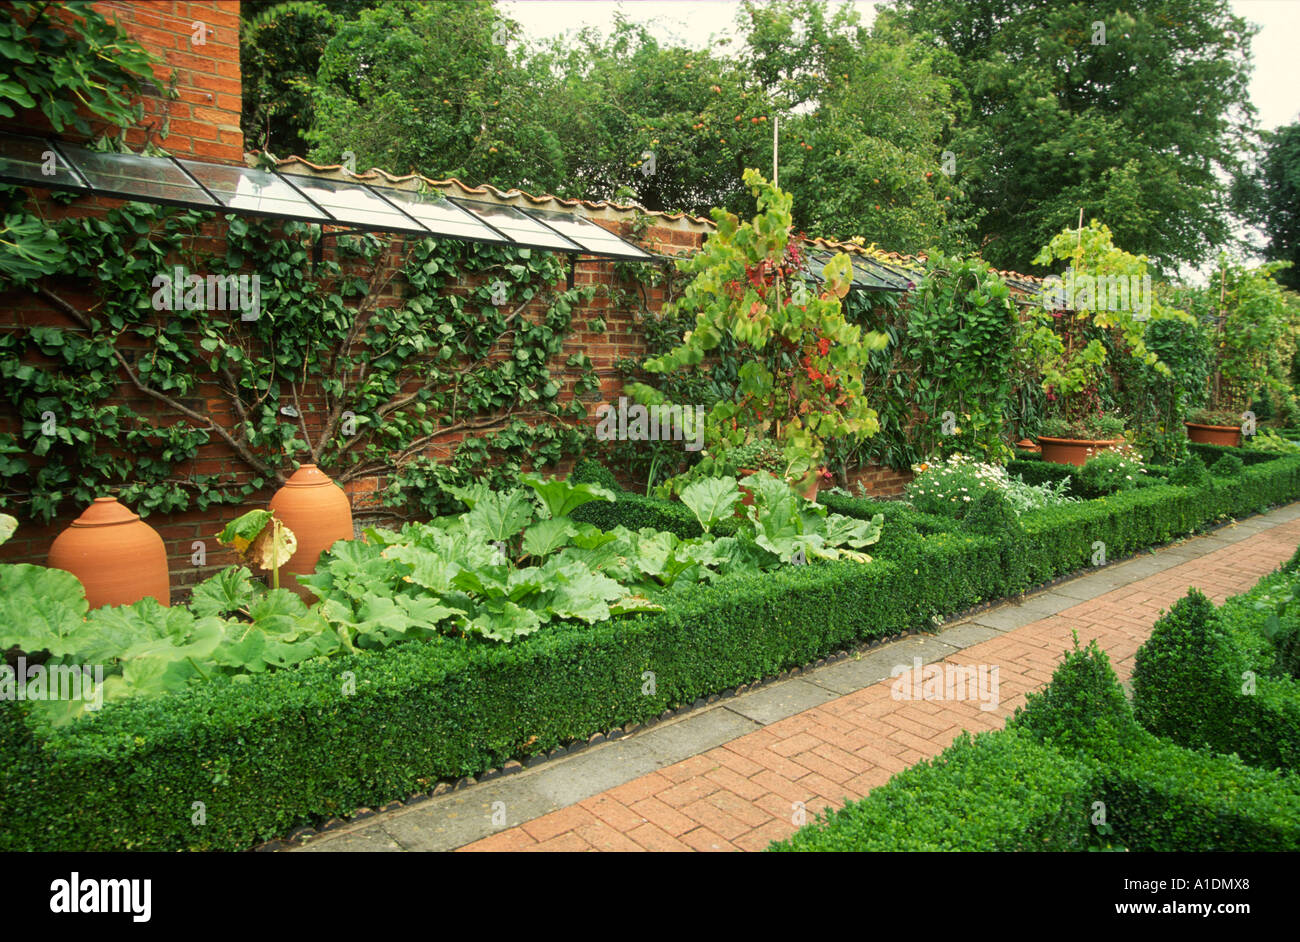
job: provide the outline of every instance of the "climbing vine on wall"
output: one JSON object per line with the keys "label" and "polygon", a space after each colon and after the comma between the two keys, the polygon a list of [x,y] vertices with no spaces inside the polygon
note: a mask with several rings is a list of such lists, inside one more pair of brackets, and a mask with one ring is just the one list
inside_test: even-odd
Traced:
{"label": "climbing vine on wall", "polygon": [[1005,417],[1014,410],[1015,340],[1019,326],[1017,307],[1004,280],[982,260],[934,255],[927,259],[924,273],[918,272],[916,287],[903,298],[890,292],[853,292],[845,307],[857,322],[877,328],[889,338],[885,349],[872,353],[868,371],[868,392],[882,419],[878,437],[854,448],[842,443],[833,453],[841,467],[869,462],[904,468],[934,454],[961,451],[997,460],[1010,455]]}
{"label": "climbing vine on wall", "polygon": [[[281,224],[129,203],[102,216],[52,223],[66,254],[49,277],[28,284],[46,306],[66,316],[68,327],[11,328],[0,334],[0,376],[18,430],[0,435],[3,502],[41,520],[113,489],[141,513],[239,502],[262,487],[284,481],[296,463],[315,462],[339,481],[379,474],[389,481],[381,499],[396,509],[428,513],[444,508],[443,486],[477,476],[501,482],[523,465],[543,467],[575,452],[586,436],[571,420],[585,414],[581,402],[561,402],[559,381],[551,376],[577,307],[594,289],[565,287],[565,263],[555,255],[518,248],[330,232],[295,221]],[[258,311],[169,308],[156,279],[191,277],[258,276]],[[197,474],[181,468],[213,441],[237,455],[243,473]],[[433,463],[426,452],[464,436],[449,465]],[[579,371],[578,391],[591,387],[590,361],[563,364]],[[90,305],[76,300],[89,289],[96,298]]]}

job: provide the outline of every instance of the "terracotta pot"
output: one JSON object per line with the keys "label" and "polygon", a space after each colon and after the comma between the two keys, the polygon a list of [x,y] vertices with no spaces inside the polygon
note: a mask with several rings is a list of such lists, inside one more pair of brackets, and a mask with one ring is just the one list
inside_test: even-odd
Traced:
{"label": "terracotta pot", "polygon": [[1041,451],[1041,446],[1034,442],[1026,438],[1025,438],[1015,443],[1015,447],[1023,451],[1034,452],[1036,453]]}
{"label": "terracotta pot", "polygon": [[1044,461],[1054,463],[1081,466],[1091,457],[1120,443],[1121,439],[1103,440],[1089,440],[1057,438],[1039,435],[1038,440]]}
{"label": "terracotta pot", "polygon": [[48,557],[47,566],[70,572],[82,582],[90,608],[127,605],[151,596],[165,606],[170,605],[170,587],[166,548],[160,535],[136,514],[112,497],[99,497],[53,541]]}
{"label": "terracotta pot", "polygon": [[821,470],[809,471],[794,488],[806,499],[810,501],[816,501],[821,481]]}
{"label": "terracotta pot", "polygon": [[279,520],[293,532],[297,541],[297,549],[280,571],[280,586],[293,590],[306,599],[315,598],[306,588],[299,585],[294,575],[314,572],[321,554],[340,539],[352,539],[354,534],[350,501],[341,489],[314,465],[308,464],[300,467],[271,499],[269,506]]}
{"label": "terracotta pot", "polygon": [[1185,422],[1188,438],[1193,442],[1236,447],[1240,447],[1242,434],[1240,426],[1219,426],[1207,425]]}
{"label": "terracotta pot", "polygon": [[745,506],[752,506],[754,503],[754,497],[752,491],[742,483],[745,478],[756,473],[756,470],[744,469],[740,469],[738,484],[742,496],[740,506],[736,507],[735,516],[744,516],[744,512],[741,508]]}

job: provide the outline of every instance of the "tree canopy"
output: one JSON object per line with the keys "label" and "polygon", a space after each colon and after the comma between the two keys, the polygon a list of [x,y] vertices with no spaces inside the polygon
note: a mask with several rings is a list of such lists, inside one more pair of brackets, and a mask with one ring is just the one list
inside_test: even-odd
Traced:
{"label": "tree canopy", "polygon": [[1158,0],[1116,8],[1061,0],[898,0],[880,15],[884,26],[898,29],[935,49],[935,67],[961,84],[965,104],[949,135],[960,183],[969,188],[971,203],[985,212],[976,226],[981,253],[1001,266],[1023,266],[1056,231],[1077,224],[1079,213],[1105,220],[1119,242],[1167,271],[1179,260],[1198,264],[1231,238],[1225,182],[1238,173],[1254,112],[1248,97],[1252,27],[1230,12],[1228,0]]}
{"label": "tree canopy", "polygon": [[[1234,240],[1227,182],[1240,177],[1255,138],[1247,89],[1253,28],[1229,10],[1228,0],[1157,0],[1121,10],[1057,0],[893,0],[868,28],[851,5],[818,0],[738,4],[735,38],[715,40],[700,50],[663,42],[642,26],[620,18],[606,37],[588,29],[564,39],[532,41],[490,0],[461,3],[259,2],[244,5],[245,130],[253,144],[334,163],[351,150],[360,169],[371,166],[588,198],[634,199],[650,209],[706,214],[713,207],[739,212],[749,198],[740,178],[745,167],[772,167],[773,124],[780,123],[780,185],[794,196],[794,225],[811,235],[861,239],[900,251],[979,249],[996,267],[1029,270],[1038,247],[1083,215],[1105,221],[1119,242],[1165,271],[1203,261]],[[1274,192],[1286,195],[1288,172],[1274,169]],[[1278,202],[1279,245],[1286,246],[1286,210]],[[1297,148],[1278,143],[1278,161]]]}

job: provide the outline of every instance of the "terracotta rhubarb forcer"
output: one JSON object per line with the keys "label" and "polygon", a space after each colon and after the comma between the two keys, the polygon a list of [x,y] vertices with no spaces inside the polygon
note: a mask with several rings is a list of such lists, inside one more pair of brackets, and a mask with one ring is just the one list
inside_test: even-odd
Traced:
{"label": "terracotta rhubarb forcer", "polygon": [[107,605],[128,605],[150,596],[166,607],[170,602],[170,586],[166,548],[160,535],[136,514],[112,497],[99,497],[53,541],[48,557],[47,566],[71,572],[83,584],[88,603],[91,609]]}
{"label": "terracotta rhubarb forcer", "polygon": [[315,571],[321,553],[341,539],[351,539],[354,534],[350,501],[340,487],[314,465],[308,464],[300,467],[271,499],[269,506],[276,516],[296,537],[297,549],[280,571],[280,584],[308,599],[314,598],[307,589],[298,584],[295,574],[306,574]]}
{"label": "terracotta rhubarb forcer", "polygon": [[744,479],[756,473],[756,470],[746,469],[740,469],[739,476],[738,486],[741,493],[741,500],[734,513],[737,517],[746,515],[742,507],[754,505],[754,498],[753,493],[744,483]]}
{"label": "terracotta rhubarb forcer", "polygon": [[1039,435],[1038,440],[1044,462],[1081,466],[1090,458],[1119,444],[1122,439],[1100,440],[1085,440],[1057,438]]}
{"label": "terracotta rhubarb forcer", "polygon": [[794,485],[796,491],[807,500],[815,502],[817,497],[825,468],[807,472],[803,478]]}
{"label": "terracotta rhubarb forcer", "polygon": [[1242,433],[1240,426],[1216,426],[1185,422],[1189,440],[1195,443],[1202,443],[1235,447],[1240,446]]}

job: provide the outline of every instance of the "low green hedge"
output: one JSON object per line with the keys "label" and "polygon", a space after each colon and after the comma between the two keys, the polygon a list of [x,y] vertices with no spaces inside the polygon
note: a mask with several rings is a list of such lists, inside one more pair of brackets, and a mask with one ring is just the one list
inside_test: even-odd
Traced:
{"label": "low green hedge", "polygon": [[[1237,755],[1252,765],[1293,770],[1300,769],[1300,684],[1290,676],[1278,676],[1262,628],[1271,611],[1254,607],[1260,595],[1296,583],[1293,575],[1283,574],[1264,579],[1253,591],[1230,600],[1220,610],[1194,588],[1157,622],[1150,637],[1136,655],[1133,679],[1135,713],[1143,727],[1184,746]],[[1293,623],[1300,617],[1294,611],[1281,617]]]}
{"label": "low green hedge", "polygon": [[[1093,640],[1087,648],[1070,651],[1043,693],[1029,693],[1027,706],[1018,710],[1007,728],[1028,732],[1040,741],[1094,768],[1095,799],[1101,801],[1106,828],[1101,833],[1133,851],[1300,850],[1300,778],[1290,773],[1252,768],[1235,756],[1219,756],[1190,750],[1143,727],[1123,692],[1106,655]],[[1199,669],[1209,671],[1204,680],[1213,686],[1215,664],[1196,662],[1182,678],[1184,683],[1199,684]],[[1197,593],[1179,615],[1208,603]]]}
{"label": "low green hedge", "polygon": [[[1300,458],[1284,458],[1244,470],[1242,480],[1198,488],[1156,487],[1026,515],[1023,537],[933,521],[887,504],[852,506],[891,515],[900,535],[896,547],[884,542],[875,563],[817,564],[722,582],[670,598],[669,611],[600,624],[547,629],[507,647],[443,639],[252,678],[242,686],[214,684],[155,699],[108,704],[92,721],[37,739],[27,730],[23,703],[0,702],[0,849],[241,848],[311,821],[426,790],[435,779],[479,773],[508,759],[545,750],[810,661],[860,641],[928,627],[938,618],[1090,564],[1093,540],[1104,540],[1111,558],[1190,532],[1221,515],[1300,497]],[[685,520],[651,500],[623,494],[613,506],[626,526],[628,513],[646,513],[645,525],[678,531]],[[207,825],[190,825],[195,800],[205,802]],[[656,694],[641,695],[645,670],[656,672]],[[357,692],[344,697],[340,676],[354,672]]]}
{"label": "low green hedge", "polygon": [[[1016,459],[1007,463],[1008,473],[1030,484],[1056,483],[1063,480],[1068,481],[1066,495],[1085,500],[1091,500],[1105,495],[1093,487],[1081,477],[1077,466],[1045,462],[1039,457],[1035,460]],[[1139,478],[1134,487],[1140,488],[1160,484],[1172,469],[1156,465],[1146,465],[1146,476]]]}
{"label": "low green hedge", "polygon": [[892,521],[909,525],[922,534],[926,535],[960,530],[959,524],[950,517],[916,511],[903,503],[895,501],[878,501],[862,498],[856,498],[833,493],[821,493],[817,500],[831,512],[857,518],[867,519],[881,513],[887,522]]}
{"label": "low green hedge", "polygon": [[[665,613],[539,632],[507,647],[441,639],[250,678],[246,685],[211,683],[168,696],[107,704],[92,721],[60,730],[38,743],[23,722],[24,703],[0,702],[0,850],[145,848],[152,849],[240,849],[317,819],[383,803],[431,787],[436,778],[472,775],[514,756],[546,750],[628,722],[648,720],[668,708],[817,659],[861,640],[929,626],[929,613],[972,604],[995,576],[990,567],[959,565],[960,560],[992,559],[988,539],[956,534],[927,548],[911,573],[890,562],[818,564],[730,580],[676,597]],[[190,825],[194,801],[205,802],[207,825]],[[645,670],[655,673],[654,695],[642,694]],[[355,693],[345,696],[342,685],[348,671],[354,675]]]}
{"label": "low green hedge", "polygon": [[1189,442],[1188,447],[1191,452],[1200,456],[1207,466],[1211,466],[1224,455],[1233,455],[1239,458],[1248,466],[1265,463],[1278,458],[1278,454],[1253,450],[1240,447],[1225,446],[1203,443]]}
{"label": "low green hedge", "polygon": [[1105,654],[1093,643],[1068,655],[1043,694],[1033,694],[1004,730],[962,737],[935,759],[901,772],[868,796],[818,820],[769,849],[783,851],[958,850],[977,851],[1028,850],[1057,851],[1117,847],[1137,851],[1300,850],[1300,776],[1248,767],[1237,758],[1191,751],[1150,734],[1137,724]]}
{"label": "low green hedge", "polygon": [[673,533],[683,539],[699,537],[703,532],[697,519],[686,506],[677,501],[667,501],[619,491],[616,502],[593,501],[578,508],[571,514],[572,518],[608,530],[621,525],[635,531],[645,527]]}
{"label": "low green hedge", "polygon": [[1107,819],[1115,840],[1132,851],[1300,851],[1300,776],[1251,767],[1235,757],[1196,752],[1147,734],[1129,749],[1103,762],[1096,780],[1097,798],[1105,804]]}
{"label": "low green hedge", "polygon": [[1009,474],[1019,478],[1029,484],[1055,483],[1064,479],[1073,481],[1075,468],[1072,466],[1043,461],[1040,456],[1026,458],[1016,458],[1007,463],[1006,468]]}
{"label": "low green hedge", "polygon": [[939,756],[903,771],[860,801],[846,805],[770,848],[775,851],[1014,851],[1085,849],[1091,843],[1088,810],[1094,795],[1090,770],[1022,732],[981,733],[972,739],[966,732]]}
{"label": "low green hedge", "polygon": [[1027,562],[1032,580],[1038,583],[1091,565],[1103,547],[1107,560],[1118,559],[1137,551],[1195,531],[1216,517],[1213,493],[1207,490],[1160,485],[1087,501],[1067,504],[1024,514],[1020,519],[1032,543],[1033,549]]}

